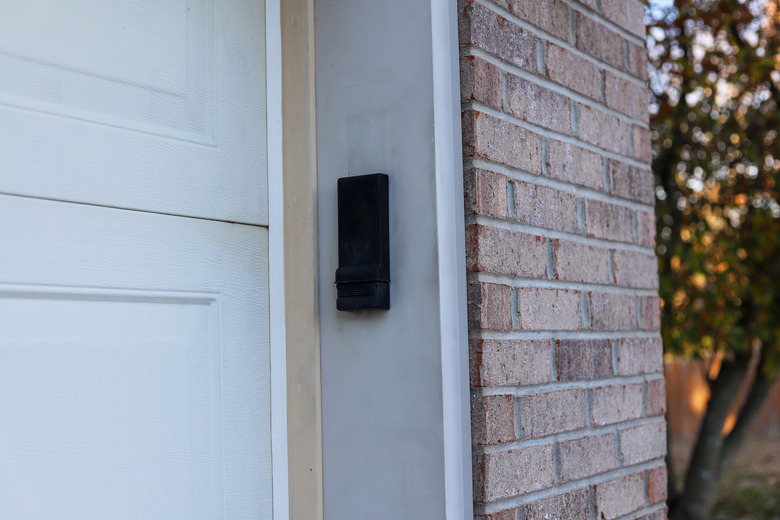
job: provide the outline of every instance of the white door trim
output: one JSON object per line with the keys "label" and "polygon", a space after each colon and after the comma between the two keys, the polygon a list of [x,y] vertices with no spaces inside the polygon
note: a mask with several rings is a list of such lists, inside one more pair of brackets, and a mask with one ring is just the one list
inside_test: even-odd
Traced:
{"label": "white door trim", "polygon": [[266,0],[265,27],[266,40],[267,152],[269,214],[269,265],[271,396],[272,481],[273,491],[273,520],[289,520],[288,465],[287,418],[287,377],[285,317],[284,270],[283,185],[282,91],[282,48],[280,0]]}
{"label": "white door trim", "polygon": [[442,370],[445,498],[446,519],[450,520],[473,519],[471,455],[471,429],[469,400],[467,311],[462,156],[457,10],[456,3],[448,0],[431,0],[435,163],[439,290]]}

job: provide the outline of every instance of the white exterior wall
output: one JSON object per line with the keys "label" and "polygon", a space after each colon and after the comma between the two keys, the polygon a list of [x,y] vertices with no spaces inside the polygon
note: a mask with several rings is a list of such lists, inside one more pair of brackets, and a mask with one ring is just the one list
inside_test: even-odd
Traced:
{"label": "white exterior wall", "polygon": [[[454,11],[442,4],[439,11],[452,14],[452,20],[439,20],[439,33],[432,30],[431,3],[408,0],[390,3],[373,0],[321,0],[315,3],[319,256],[323,423],[324,518],[353,519],[446,518],[470,516],[471,486],[469,468],[467,390],[465,330],[465,267],[443,276],[443,264],[463,265],[462,196],[459,157],[460,131],[446,133],[458,122],[457,90],[457,70],[446,67],[456,59]],[[356,313],[337,312],[334,274],[338,265],[336,183],[338,177],[382,172],[390,175],[391,310]],[[434,105],[434,84],[443,89],[439,108]],[[456,158],[442,171],[454,143],[458,146]],[[456,388],[444,399],[443,381]],[[442,307],[441,294],[453,295]],[[435,54],[432,37],[441,39]],[[455,219],[441,212],[454,208]],[[441,334],[449,316],[453,325]],[[443,251],[450,262],[440,262]],[[445,65],[434,73],[436,64]]]}

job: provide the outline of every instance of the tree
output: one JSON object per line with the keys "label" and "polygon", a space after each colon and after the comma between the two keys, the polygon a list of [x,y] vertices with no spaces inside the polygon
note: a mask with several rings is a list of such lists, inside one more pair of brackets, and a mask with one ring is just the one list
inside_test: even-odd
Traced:
{"label": "tree", "polygon": [[[662,332],[666,352],[719,364],[719,370],[710,370],[710,397],[682,489],[679,493],[670,470],[670,517],[674,520],[710,519],[721,475],[746,437],[777,374],[780,357],[780,199],[777,186],[780,168],[780,145],[776,136],[780,125],[780,0],[677,0],[674,6],[663,7],[650,0],[648,38],[651,74],[651,127],[654,145],[653,168],[656,180],[660,293],[663,301]],[[724,425],[735,406],[738,390],[745,380],[753,382],[730,432]]]}

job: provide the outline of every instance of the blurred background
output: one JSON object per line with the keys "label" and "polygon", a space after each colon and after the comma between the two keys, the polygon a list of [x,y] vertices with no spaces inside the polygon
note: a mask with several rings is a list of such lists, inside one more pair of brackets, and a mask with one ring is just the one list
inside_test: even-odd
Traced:
{"label": "blurred background", "polygon": [[669,516],[674,520],[743,519],[780,519],[780,238],[780,208],[777,185],[780,168],[780,147],[777,136],[780,125],[780,0],[646,0],[649,61],[657,233],[669,428]]}

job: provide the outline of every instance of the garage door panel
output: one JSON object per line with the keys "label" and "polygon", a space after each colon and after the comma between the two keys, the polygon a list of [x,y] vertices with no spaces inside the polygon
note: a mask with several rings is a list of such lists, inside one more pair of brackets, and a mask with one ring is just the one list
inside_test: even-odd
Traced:
{"label": "garage door panel", "polygon": [[0,427],[0,496],[5,518],[271,518],[270,405],[270,363],[268,345],[268,237],[267,228],[11,196],[0,196],[0,290],[0,406],[4,419]]}
{"label": "garage door panel", "polygon": [[174,2],[64,2],[52,0],[13,1],[0,0],[4,15],[0,20],[0,136],[12,154],[0,154],[0,192],[187,216],[267,225],[264,11],[263,2],[216,2],[212,0],[181,0]]}
{"label": "garage door panel", "polygon": [[93,291],[75,288],[0,288],[0,309],[5,325],[0,345],[0,409],[4,410],[0,441],[0,466],[6,469],[0,487],[0,500],[4,510],[13,509],[16,518],[209,518],[221,516],[222,477],[219,315],[216,295],[160,294],[154,296],[134,291]]}

